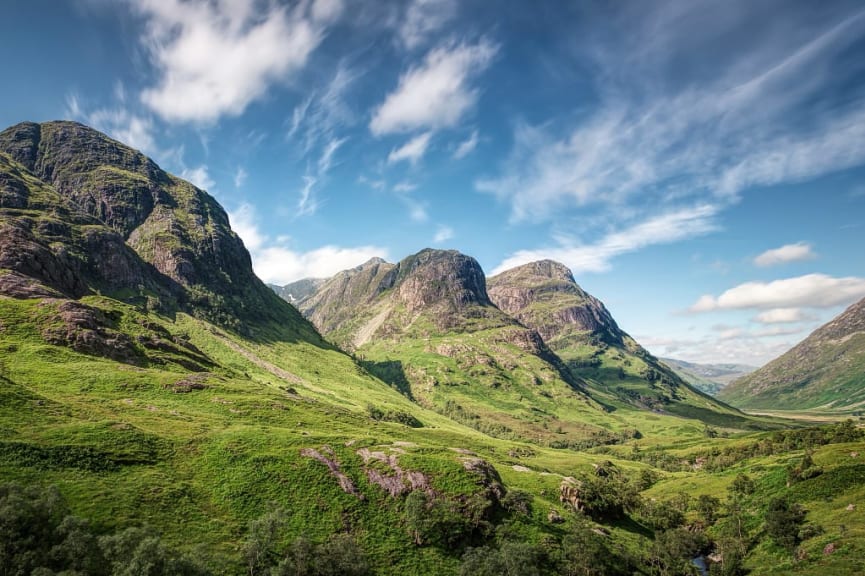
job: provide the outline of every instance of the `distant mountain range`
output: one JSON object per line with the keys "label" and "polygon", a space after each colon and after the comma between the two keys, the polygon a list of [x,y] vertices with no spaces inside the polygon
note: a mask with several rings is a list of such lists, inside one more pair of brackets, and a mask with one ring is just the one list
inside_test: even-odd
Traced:
{"label": "distant mountain range", "polygon": [[726,386],[737,379],[756,370],[758,367],[740,364],[707,364],[695,363],[669,358],[660,358],[661,361],[672,369],[687,382],[696,388],[715,397]]}
{"label": "distant mountain range", "polygon": [[744,408],[768,410],[801,410],[814,409],[838,411],[865,411],[865,298],[851,306],[836,318],[816,330],[804,340],[786,353],[758,370],[732,383],[720,392],[719,398]]}

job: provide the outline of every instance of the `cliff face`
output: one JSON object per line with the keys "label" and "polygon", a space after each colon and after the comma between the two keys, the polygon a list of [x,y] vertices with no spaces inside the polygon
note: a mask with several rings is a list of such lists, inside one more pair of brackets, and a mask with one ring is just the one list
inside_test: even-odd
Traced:
{"label": "cliff face", "polygon": [[853,409],[865,403],[865,299],[852,305],[841,314],[815,331],[792,349],[763,367],[728,385],[718,396],[738,406],[765,409],[806,409],[810,408]]}
{"label": "cliff face", "polygon": [[[50,122],[42,124],[22,123],[0,133],[0,226],[3,232],[0,242],[0,268],[5,269],[1,287],[6,294],[19,296],[58,295],[74,298],[99,291],[127,301],[149,300],[165,311],[180,309],[242,331],[250,318],[288,325],[306,324],[295,310],[283,302],[252,273],[251,260],[239,237],[230,229],[227,214],[211,196],[188,183],[165,172],[144,155],[88,127],[72,122]],[[299,330],[314,334],[308,327]]]}

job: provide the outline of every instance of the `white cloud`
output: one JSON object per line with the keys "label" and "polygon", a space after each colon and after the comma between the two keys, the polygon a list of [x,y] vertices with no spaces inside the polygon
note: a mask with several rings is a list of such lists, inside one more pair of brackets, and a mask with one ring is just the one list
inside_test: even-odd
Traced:
{"label": "white cloud", "polygon": [[303,177],[304,184],[301,190],[297,204],[296,217],[311,215],[315,213],[320,205],[315,194],[315,187],[318,182],[317,178],[307,175]]}
{"label": "white cloud", "polygon": [[453,154],[453,159],[462,159],[471,153],[476,147],[478,143],[478,131],[474,130],[470,136],[459,144]]}
{"label": "white cloud", "polygon": [[210,190],[214,187],[215,183],[209,175],[207,165],[201,165],[195,168],[183,168],[180,175],[184,179],[190,182],[197,187],[203,190]]}
{"label": "white cloud", "polygon": [[816,257],[809,244],[802,242],[785,245],[775,249],[768,250],[757,256],[754,260],[754,264],[761,267],[767,267],[785,263],[807,260],[812,259]]}
{"label": "white cloud", "polygon": [[440,225],[437,230],[435,235],[433,239],[433,244],[441,244],[450,240],[455,236],[454,231],[451,227],[444,225]]}
{"label": "white cloud", "polygon": [[397,86],[374,113],[370,125],[370,130],[376,136],[393,133],[403,133],[421,129],[433,130],[455,126],[475,104],[479,95],[478,89],[471,87],[471,81],[489,65],[497,52],[497,48],[486,40],[473,45],[461,44],[439,47],[429,52],[421,65],[412,68],[402,75]]}
{"label": "white cloud", "polygon": [[257,222],[254,208],[250,204],[245,204],[229,214],[232,227],[243,240],[252,257],[254,271],[264,282],[281,285],[304,278],[312,277],[321,278],[331,276],[342,270],[359,265],[376,256],[386,259],[390,256],[385,248],[373,246],[344,247],[328,245],[305,252],[294,250],[287,244],[288,239],[284,237],[271,238],[262,232]]}
{"label": "white cloud", "polygon": [[243,167],[238,167],[234,177],[234,184],[236,188],[242,188],[244,185],[248,177],[248,173],[246,171]]}
{"label": "white cloud", "polygon": [[361,76],[361,72],[350,68],[342,62],[323,90],[317,90],[295,107],[292,113],[291,123],[287,135],[289,139],[297,137],[302,144],[304,154],[309,154],[311,150],[323,142],[332,141],[339,130],[352,125],[357,121],[356,115],[348,105],[346,95],[356,80]]}
{"label": "white cloud", "polygon": [[409,49],[413,49],[425,43],[432,35],[455,17],[457,10],[457,4],[455,0],[412,0],[406,8],[404,17],[397,30],[398,37],[404,46]]}
{"label": "white cloud", "polygon": [[408,161],[413,165],[417,163],[425,154],[431,141],[432,132],[426,132],[414,137],[400,147],[392,150],[388,156],[388,163],[391,164],[403,161]]}
{"label": "white cloud", "polygon": [[764,324],[796,323],[800,322],[813,320],[813,316],[804,313],[803,309],[797,308],[773,308],[758,314],[754,317],[754,321]]}
{"label": "white cloud", "polygon": [[252,102],[262,97],[272,83],[285,79],[302,69],[323,38],[326,28],[341,12],[341,2],[330,0],[297,3],[293,8],[272,3],[266,4],[266,11],[256,0],[131,0],[136,9],[147,19],[147,31],[143,40],[159,76],[157,84],[141,94],[143,102],[167,121],[211,122],[224,115],[237,116]]}
{"label": "white cloud", "polygon": [[[647,18],[637,23],[622,45],[595,45],[593,51],[604,82],[595,87],[601,103],[565,126],[557,118],[542,126],[517,125],[513,150],[496,177],[478,180],[477,188],[510,203],[513,221],[552,219],[565,207],[595,205],[619,206],[636,199],[641,203],[659,203],[691,197],[713,197],[715,202],[731,200],[750,187],[800,181],[865,163],[865,101],[860,93],[840,101],[837,96],[859,71],[841,56],[865,35],[865,10],[827,29],[815,30],[810,22],[796,22],[798,28],[813,31],[812,39],[794,46],[781,25],[755,37],[751,49],[728,50],[712,76],[677,78],[669,73],[701,39],[683,25],[704,3],[670,2],[656,12],[673,12],[666,23]],[[723,30],[736,31],[750,11],[731,6],[720,21],[706,25],[712,37],[721,37]],[[641,50],[630,50],[643,42]]]}
{"label": "white cloud", "polygon": [[821,274],[809,274],[803,276],[769,282],[747,282],[727,290],[719,296],[703,295],[689,310],[693,312],[705,312],[717,310],[794,308],[800,307],[811,308],[825,308],[842,305],[848,305],[865,296],[865,279],[854,277],[836,278]]}
{"label": "white cloud", "polygon": [[155,129],[152,119],[134,113],[122,105],[100,108],[90,112],[86,111],[79,98],[75,93],[69,93],[66,98],[65,118],[83,122],[119,141],[150,156],[155,156],[160,154],[155,141],[154,133]]}
{"label": "white cloud", "polygon": [[494,275],[509,269],[530,262],[545,259],[550,259],[565,263],[574,273],[585,272],[603,272],[610,268],[610,261],[616,256],[638,250],[647,246],[670,243],[686,238],[709,233],[718,229],[713,219],[718,210],[716,206],[703,205],[658,215],[620,231],[609,233],[594,244],[572,246],[566,244],[558,247],[519,251],[505,259],[490,275]]}

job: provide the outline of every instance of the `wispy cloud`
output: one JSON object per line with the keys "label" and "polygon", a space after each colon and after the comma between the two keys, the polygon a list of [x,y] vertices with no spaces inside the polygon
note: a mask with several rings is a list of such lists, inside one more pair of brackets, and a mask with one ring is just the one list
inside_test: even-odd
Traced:
{"label": "wispy cloud", "polygon": [[466,140],[460,142],[453,154],[453,159],[461,159],[467,156],[472,152],[473,152],[479,142],[478,131],[474,130]]}
{"label": "wispy cloud", "polygon": [[248,177],[248,173],[246,171],[243,167],[238,167],[233,179],[235,188],[242,188],[244,185]]}
{"label": "wispy cloud", "polygon": [[356,266],[374,257],[389,258],[387,249],[376,246],[343,247],[331,245],[322,246],[308,251],[299,251],[291,247],[287,238],[272,238],[261,231],[254,208],[248,204],[243,204],[236,210],[228,213],[233,230],[243,239],[245,245],[251,254],[255,272],[265,282],[281,285],[304,278],[311,277],[321,278],[331,276],[342,270]]}
{"label": "wispy cloud", "polygon": [[[513,149],[497,176],[479,180],[476,187],[510,204],[513,221],[554,219],[564,207],[617,206],[633,201],[657,205],[695,197],[714,202],[728,202],[750,187],[806,180],[865,162],[865,100],[860,96],[839,101],[836,89],[861,68],[840,57],[865,35],[865,12],[859,12],[835,24],[812,31],[812,37],[793,47],[784,33],[754,35],[763,43],[748,50],[725,50],[726,60],[717,62],[715,78],[673,77],[669,72],[699,39],[683,23],[707,3],[672,2],[664,6],[665,18],[634,20],[633,43],[643,48],[626,53],[614,42],[592,46],[601,81],[595,88],[601,104],[562,129],[561,121],[538,125],[516,124]],[[704,22],[712,37],[739,29],[748,11],[730,8],[712,23]]]}
{"label": "wispy cloud", "polygon": [[413,165],[417,163],[425,154],[429,146],[431,140],[432,132],[426,132],[414,137],[400,147],[392,150],[388,156],[387,162],[391,164],[403,161],[408,161]]}
{"label": "wispy cloud", "polygon": [[420,223],[425,222],[429,219],[426,203],[416,198],[412,193],[417,189],[417,185],[411,182],[406,181],[402,181],[393,186],[392,191],[396,197],[407,209],[410,220]]}
{"label": "wispy cloud", "polygon": [[194,168],[184,168],[181,172],[180,176],[202,190],[211,191],[216,184],[210,176],[206,165],[201,165]]}
{"label": "wispy cloud", "polygon": [[485,40],[475,44],[450,44],[431,50],[420,65],[411,68],[400,77],[397,88],[387,96],[382,104],[375,110],[369,128],[375,136],[394,133],[404,133],[416,130],[433,130],[454,127],[475,104],[479,96],[478,90],[471,82],[490,65],[499,48]]}
{"label": "wispy cloud", "polygon": [[426,43],[432,35],[443,27],[456,16],[458,5],[456,0],[411,0],[407,5],[402,19],[397,26],[397,34],[402,45],[408,49],[414,49]]}
{"label": "wispy cloud", "polygon": [[273,83],[285,79],[303,68],[321,41],[329,24],[339,16],[342,6],[338,0],[316,0],[298,3],[292,7],[271,3],[262,11],[262,5],[254,0],[130,0],[132,4],[147,20],[147,30],[143,42],[159,75],[156,85],[145,90],[141,96],[143,102],[167,121],[212,122],[225,115],[236,116],[242,113],[250,103],[262,97]]}
{"label": "wispy cloud", "polygon": [[444,225],[440,225],[437,230],[433,239],[433,244],[441,244],[446,242],[452,239],[455,234],[453,229],[449,226]]}
{"label": "wispy cloud", "polygon": [[812,250],[811,245],[800,241],[799,243],[785,245],[775,249],[771,249],[764,252],[754,258],[754,264],[761,267],[768,267],[786,263],[801,261],[815,258],[816,254]]}
{"label": "wispy cloud", "polygon": [[783,308],[825,308],[850,304],[865,297],[865,278],[851,277],[836,278],[822,274],[810,274],[797,277],[766,282],[747,282],[729,289],[718,296],[704,295],[688,310],[692,312],[706,312],[720,310],[761,309],[768,310]]}
{"label": "wispy cloud", "polygon": [[76,93],[69,93],[66,98],[66,109],[63,115],[69,119],[84,122],[100,131],[125,144],[152,156],[160,154],[156,143],[154,121],[150,118],[133,112],[125,106],[122,101],[118,101],[114,106],[104,107],[88,112]]}
{"label": "wispy cloud", "polygon": [[719,229],[713,218],[718,211],[718,207],[711,205],[702,205],[694,207],[685,208],[656,216],[627,228],[607,234],[594,243],[582,245],[569,245],[567,239],[562,239],[563,244],[556,247],[519,251],[505,259],[491,274],[494,275],[513,267],[537,260],[550,259],[565,263],[574,273],[585,272],[602,272],[608,270],[614,257],[653,245],[670,243],[686,238],[709,233]]}

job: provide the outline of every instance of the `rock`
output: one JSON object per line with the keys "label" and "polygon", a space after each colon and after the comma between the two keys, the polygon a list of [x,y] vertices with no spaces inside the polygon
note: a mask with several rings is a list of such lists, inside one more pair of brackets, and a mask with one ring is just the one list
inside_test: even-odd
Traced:
{"label": "rock", "polygon": [[583,508],[580,497],[580,483],[572,478],[564,478],[560,486],[560,492],[559,501],[569,506],[576,511],[581,511]]}
{"label": "rock", "polygon": [[321,450],[329,451],[332,457],[330,458],[325,457],[322,453],[317,450],[309,448],[300,449],[300,455],[314,459],[326,465],[331,474],[337,479],[341,489],[345,492],[354,496],[361,500],[365,499],[363,494],[359,492],[354,483],[346,474],[342,472],[339,462],[334,457],[331,449],[325,446]]}
{"label": "rock", "polygon": [[829,555],[834,553],[836,549],[835,543],[829,543],[824,547],[823,552],[824,555]]}
{"label": "rock", "polygon": [[847,504],[849,505],[844,509],[847,511],[854,511],[856,507],[856,505],[852,503],[851,504]]}
{"label": "rock", "polygon": [[559,513],[556,509],[551,509],[547,516],[548,523],[556,524],[563,523],[565,520]]}

